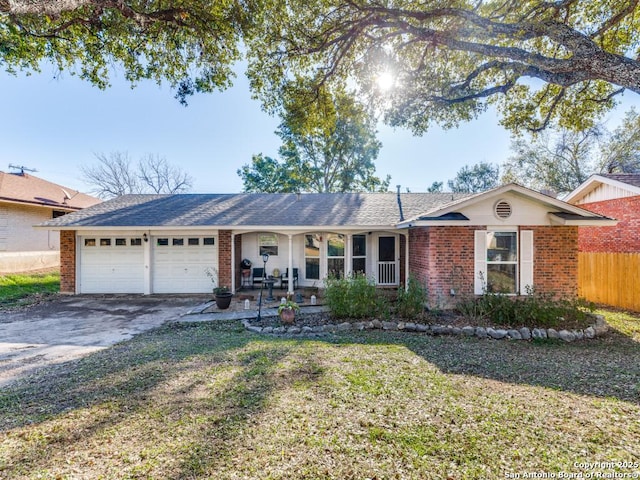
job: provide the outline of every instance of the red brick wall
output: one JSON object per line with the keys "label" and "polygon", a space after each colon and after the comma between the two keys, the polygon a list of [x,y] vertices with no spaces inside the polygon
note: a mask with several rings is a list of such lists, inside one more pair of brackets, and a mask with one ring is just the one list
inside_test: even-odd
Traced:
{"label": "red brick wall", "polygon": [[231,231],[227,230],[220,230],[218,236],[218,286],[226,286],[230,288],[232,275],[231,270],[231,264],[232,260],[231,255],[231,244],[232,240]]}
{"label": "red brick wall", "polygon": [[533,230],[534,242],[534,286],[537,291],[542,292],[554,293],[562,297],[573,297],[577,294],[578,244],[578,227],[572,226],[521,226],[520,230]]}
{"label": "red brick wall", "polygon": [[[449,292],[454,289],[457,297],[474,295],[474,231],[486,227],[451,226],[453,227],[419,227],[410,230],[409,245],[409,268],[412,275],[426,283],[430,302],[436,305],[445,305],[454,301]],[[538,291],[555,293],[562,296],[575,296],[577,292],[577,273],[578,261],[577,257],[578,227],[522,226],[520,230],[534,230],[534,286]]]}
{"label": "red brick wall", "polygon": [[441,304],[449,302],[451,289],[455,290],[456,296],[473,294],[474,252],[474,231],[485,227],[451,226],[453,227],[426,227],[414,228],[410,230],[409,267],[411,274],[419,280],[426,282],[430,302]]}
{"label": "red brick wall", "polygon": [[619,220],[618,225],[613,227],[579,227],[579,250],[585,252],[605,252],[628,253],[640,252],[640,196],[636,196],[579,205],[583,208]]}
{"label": "red brick wall", "polygon": [[60,292],[67,294],[76,294],[76,231],[60,231]]}

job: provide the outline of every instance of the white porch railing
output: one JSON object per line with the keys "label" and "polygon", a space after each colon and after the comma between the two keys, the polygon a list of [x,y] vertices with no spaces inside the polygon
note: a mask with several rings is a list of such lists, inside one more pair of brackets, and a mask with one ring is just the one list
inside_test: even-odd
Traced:
{"label": "white porch railing", "polygon": [[395,260],[390,262],[378,262],[378,285],[397,285],[396,272],[396,264]]}

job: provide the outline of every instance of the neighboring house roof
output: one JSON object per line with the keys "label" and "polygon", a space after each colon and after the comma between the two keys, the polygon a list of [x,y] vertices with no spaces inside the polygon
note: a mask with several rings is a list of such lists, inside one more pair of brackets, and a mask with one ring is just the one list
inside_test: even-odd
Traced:
{"label": "neighboring house roof", "polygon": [[574,215],[570,218],[557,216],[554,223],[575,224],[609,219],[517,185],[512,184],[479,194],[423,193],[378,193],[338,193],[274,194],[258,193],[224,194],[126,195],[44,223],[42,227],[56,229],[126,228],[157,227],[165,228],[204,227],[247,229],[270,227],[289,228],[312,228],[341,227],[364,228],[399,226],[406,227],[420,223],[433,226],[432,216],[441,224],[447,225],[452,221],[463,222],[468,219],[457,211],[471,203],[510,192],[541,202],[547,207],[551,216],[556,212]]}
{"label": "neighboring house roof", "polygon": [[[595,174],[590,177],[573,191],[563,200],[571,204],[588,203],[584,201],[592,192],[604,186],[612,187],[606,196],[611,198],[602,197],[602,199],[619,198],[619,197],[640,195],[640,174]],[[594,202],[598,199],[594,197]]]}
{"label": "neighboring house roof", "polygon": [[[204,226],[233,227],[273,226],[304,227],[340,226],[367,227],[396,225],[401,219],[401,212],[396,193],[315,193],[287,194],[244,193],[236,194],[125,195],[70,215],[46,222],[44,226],[65,228],[78,227],[199,227]],[[405,218],[416,215],[425,210],[461,197],[461,194],[441,193],[400,193],[403,214]]]}
{"label": "neighboring house roof", "polygon": [[98,203],[102,201],[96,198],[26,173],[10,173],[0,172],[0,202],[16,203],[50,207],[66,211],[80,210]]}

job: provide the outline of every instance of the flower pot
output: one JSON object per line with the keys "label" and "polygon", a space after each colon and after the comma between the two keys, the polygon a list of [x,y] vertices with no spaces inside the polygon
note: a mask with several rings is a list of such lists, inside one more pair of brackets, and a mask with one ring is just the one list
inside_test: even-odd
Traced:
{"label": "flower pot", "polygon": [[217,293],[215,294],[215,298],[216,304],[219,309],[224,309],[222,310],[229,308],[233,294],[230,292],[226,292],[228,293]]}
{"label": "flower pot", "polygon": [[296,313],[294,309],[283,309],[280,313],[281,322],[288,325],[293,324],[295,321],[295,313]]}

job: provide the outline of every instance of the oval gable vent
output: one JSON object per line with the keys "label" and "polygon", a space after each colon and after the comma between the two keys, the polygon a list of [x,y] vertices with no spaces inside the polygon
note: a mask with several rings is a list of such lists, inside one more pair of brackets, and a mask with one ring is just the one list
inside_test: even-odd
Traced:
{"label": "oval gable vent", "polygon": [[498,218],[502,219],[506,219],[510,217],[512,213],[512,207],[507,201],[501,200],[495,204],[495,214]]}

